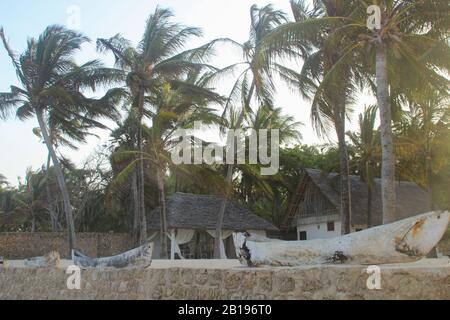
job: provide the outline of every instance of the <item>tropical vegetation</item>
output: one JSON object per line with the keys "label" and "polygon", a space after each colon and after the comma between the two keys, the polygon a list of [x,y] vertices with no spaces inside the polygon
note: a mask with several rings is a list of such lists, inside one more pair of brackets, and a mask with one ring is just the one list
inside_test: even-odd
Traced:
{"label": "tropical vegetation", "polygon": [[[215,256],[219,258],[225,209],[230,200],[239,201],[280,227],[294,198],[301,174],[305,168],[315,168],[327,172],[338,172],[340,177],[342,233],[350,233],[352,220],[350,174],[358,175],[368,188],[369,227],[372,225],[370,210],[375,179],[381,178],[384,224],[396,220],[395,180],[410,180],[427,190],[431,208],[450,209],[450,109],[448,92],[449,50],[448,42],[449,18],[446,1],[390,0],[375,1],[381,12],[381,27],[373,29],[367,27],[367,8],[373,2],[352,0],[291,0],[292,13],[284,13],[272,5],[250,8],[250,31],[247,42],[239,43],[231,39],[216,39],[194,49],[188,47],[189,39],[202,37],[201,29],[178,24],[171,10],[158,7],[148,18],[140,43],[134,44],[119,34],[109,39],[97,39],[97,50],[105,55],[113,54],[115,65],[109,68],[97,59],[78,65],[74,56],[89,39],[81,33],[58,26],[50,26],[37,38],[29,38],[25,51],[19,55],[11,48],[4,31],[0,27],[0,40],[21,84],[0,95],[0,119],[36,119],[38,125],[34,132],[47,148],[48,155],[39,169],[27,169],[25,177],[16,185],[0,174],[0,231],[67,231],[70,250],[77,247],[76,232],[130,232],[137,246],[147,240],[147,218],[158,207],[161,224],[160,232],[163,255],[167,255],[167,223],[166,198],[175,192],[222,195],[224,199],[218,214],[215,240]],[[194,130],[197,121],[225,133],[229,129],[241,129],[248,137],[250,130],[277,129],[280,136],[280,170],[273,176],[262,176],[260,164],[244,164],[196,163],[192,165],[175,163],[170,156],[179,142],[178,129]],[[302,144],[302,124],[286,113],[275,99],[276,87],[286,85],[298,92],[299,106],[301,97],[308,101],[312,124],[319,136],[328,140],[321,145]],[[109,142],[89,156],[83,164],[76,165],[63,156],[64,148],[75,148],[98,128],[111,130]],[[209,60],[221,45],[240,49],[243,59],[222,69],[211,65]],[[378,103],[370,106],[360,105],[358,98],[362,91],[370,91]],[[215,87],[223,79],[230,79],[233,83],[230,94],[221,95]],[[192,133],[193,154],[209,143]],[[358,117],[358,130],[348,130],[355,108],[365,109]],[[217,143],[215,148],[229,151],[229,147]],[[112,127],[103,124],[106,119],[116,124]],[[102,92],[101,97],[92,97],[97,92]]]}

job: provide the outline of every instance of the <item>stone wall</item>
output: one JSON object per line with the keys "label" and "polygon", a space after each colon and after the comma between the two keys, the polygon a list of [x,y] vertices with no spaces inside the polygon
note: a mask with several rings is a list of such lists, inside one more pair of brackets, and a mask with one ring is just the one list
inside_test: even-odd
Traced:
{"label": "stone wall", "polygon": [[[68,250],[67,234],[63,233],[0,233],[0,256],[11,260],[18,259],[22,259],[45,255],[52,251],[58,251],[62,257],[67,258]],[[77,233],[77,246],[80,251],[87,255],[92,257],[109,256],[124,252],[132,248],[132,242],[131,237],[127,234],[121,234],[81,233]]]}
{"label": "stone wall", "polygon": [[178,268],[135,270],[123,270],[103,271],[93,270],[81,271],[81,290],[68,290],[66,286],[67,276],[63,270],[55,269],[26,269],[0,268],[0,299],[36,299],[40,300],[55,299],[97,300],[108,299],[193,299],[208,300],[223,299],[227,300],[242,299],[365,299],[450,299],[450,264],[448,260],[438,266],[411,265],[381,266],[381,290],[369,290],[366,284],[369,276],[364,266],[320,266],[316,267],[251,269],[246,268],[220,269],[188,269]]}

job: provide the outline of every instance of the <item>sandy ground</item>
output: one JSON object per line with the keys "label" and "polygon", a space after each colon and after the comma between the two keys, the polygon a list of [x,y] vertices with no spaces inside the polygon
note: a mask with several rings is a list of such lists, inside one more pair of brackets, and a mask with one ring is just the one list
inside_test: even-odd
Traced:
{"label": "sandy ground", "polygon": [[[225,269],[246,268],[237,260],[174,260],[176,261],[168,260],[153,260],[150,269],[182,268],[189,269]],[[383,265],[380,267],[399,268],[450,268],[450,258],[441,258],[439,259],[423,259],[415,263]],[[24,261],[22,260],[11,260],[6,262],[6,267],[11,268],[25,268]],[[60,266],[61,269],[65,269],[74,263],[70,260],[62,260]],[[350,265],[336,265],[339,267],[355,267]],[[320,268],[324,266],[316,266]],[[312,266],[306,266],[309,268]]]}

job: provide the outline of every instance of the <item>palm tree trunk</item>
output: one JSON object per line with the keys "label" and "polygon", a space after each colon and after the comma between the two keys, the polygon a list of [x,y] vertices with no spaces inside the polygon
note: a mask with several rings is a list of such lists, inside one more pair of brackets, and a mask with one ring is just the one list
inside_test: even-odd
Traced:
{"label": "palm tree trunk", "polygon": [[146,221],[145,198],[145,178],[144,153],[144,148],[142,136],[143,136],[142,126],[142,122],[144,109],[144,91],[140,89],[139,96],[139,102],[138,109],[139,116],[138,120],[139,124],[137,141],[138,145],[139,152],[138,171],[139,169],[138,180],[139,203],[140,223],[140,244],[143,245],[147,242],[147,225]]}
{"label": "palm tree trunk", "polygon": [[46,178],[47,180],[45,186],[48,205],[48,210],[50,215],[51,221],[51,228],[52,232],[58,232],[58,219],[57,214],[55,210],[55,203],[54,198],[50,190],[50,169],[51,157],[50,152],[48,155],[46,168]]}
{"label": "palm tree trunk", "polygon": [[348,155],[348,149],[346,141],[345,108],[345,104],[341,104],[335,103],[334,106],[335,127],[338,139],[339,148],[340,170],[340,182],[341,186],[340,191],[341,203],[340,207],[341,225],[341,232],[343,235],[351,233],[351,202],[350,173]]}
{"label": "palm tree trunk", "polygon": [[139,213],[140,206],[138,188],[138,169],[136,168],[133,173],[132,175],[131,184],[132,195],[133,211],[133,225],[132,234],[133,242],[137,247],[140,243],[139,231],[140,225],[140,211]]}
{"label": "palm tree trunk", "polygon": [[380,109],[381,131],[382,153],[382,190],[383,224],[387,224],[396,221],[396,201],[395,178],[395,159],[392,128],[392,120],[388,78],[387,59],[387,49],[384,43],[377,44],[376,55],[376,70],[377,96],[378,104]]}
{"label": "palm tree trunk", "polygon": [[[217,221],[215,237],[214,254],[214,259],[220,259],[221,257],[220,251],[222,238],[222,233],[224,216],[228,200],[231,196],[232,192],[232,186],[233,178],[234,164],[232,164],[227,166],[226,187],[226,195],[222,201],[218,216],[218,221]],[[245,109],[249,107],[252,98],[256,87],[255,81],[253,81],[250,89],[249,94],[245,102],[245,105],[240,114],[235,128],[240,128],[243,122],[245,114]]]}
{"label": "palm tree trunk", "polygon": [[43,138],[53,162],[55,169],[57,180],[61,193],[63,197],[64,209],[66,217],[67,227],[68,231],[69,253],[70,258],[73,249],[75,249],[76,244],[75,229],[72,208],[70,201],[69,193],[65,181],[61,165],[54,149],[44,120],[42,111],[38,110],[37,109],[36,114],[37,118]]}
{"label": "palm tree trunk", "polygon": [[161,224],[160,228],[161,246],[161,258],[165,260],[168,256],[167,236],[168,232],[167,227],[166,204],[165,193],[163,173],[158,169],[157,176],[157,181],[159,197],[160,213],[160,218]]}
{"label": "palm tree trunk", "polygon": [[429,206],[431,210],[435,210],[435,207],[433,199],[433,187],[432,178],[433,174],[432,167],[432,162],[431,141],[430,142],[431,138],[430,139],[431,132],[427,129],[428,125],[426,124],[427,122],[425,121],[426,146],[426,158],[425,162],[426,172],[427,186],[428,196]]}
{"label": "palm tree trunk", "polygon": [[370,228],[373,226],[372,215],[372,190],[371,186],[368,185],[368,199],[367,206],[368,218],[367,222],[368,224],[368,228]]}

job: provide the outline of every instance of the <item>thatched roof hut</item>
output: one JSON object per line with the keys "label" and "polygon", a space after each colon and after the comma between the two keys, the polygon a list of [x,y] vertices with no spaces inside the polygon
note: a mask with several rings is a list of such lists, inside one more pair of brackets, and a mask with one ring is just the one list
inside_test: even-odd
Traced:
{"label": "thatched roof hut", "polygon": [[[296,226],[299,224],[306,224],[311,221],[318,222],[340,219],[339,213],[340,203],[340,182],[339,175],[335,173],[323,174],[320,170],[306,169],[302,175],[295,200],[290,210],[285,226]],[[416,184],[412,182],[402,181],[396,182],[397,204],[397,215],[399,220],[426,212],[430,210],[427,193]],[[350,176],[351,181],[352,217],[352,224],[356,226],[367,227],[368,223],[368,189],[366,183],[362,181],[359,176]],[[375,179],[375,186],[372,192],[371,211],[372,226],[381,225],[382,221],[381,179]]]}
{"label": "thatched roof hut", "polygon": [[[214,240],[216,225],[217,225],[218,215],[223,198],[219,196],[209,195],[201,195],[181,193],[176,193],[168,198],[166,206],[167,214],[167,228],[171,234],[170,238],[171,244],[171,255],[173,259],[176,254],[183,257],[194,255],[195,257],[202,256],[210,257],[213,249],[212,244]],[[223,232],[223,239],[225,242],[223,246],[223,257],[233,255],[234,248],[231,239],[232,232],[241,232],[248,231],[257,232],[263,235],[268,231],[278,231],[277,227],[264,219],[256,215],[244,206],[239,204],[234,201],[229,201],[224,215]],[[152,211],[148,223],[148,230],[154,234],[160,231],[160,209],[158,208]],[[197,242],[196,248],[184,248],[179,246]],[[198,249],[199,245],[205,249]]]}

